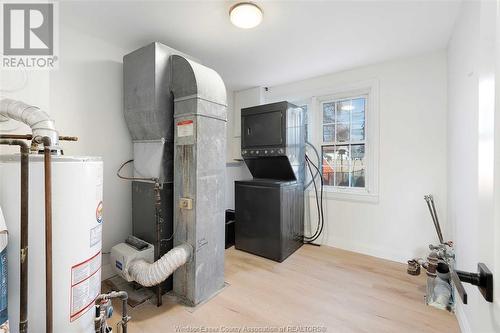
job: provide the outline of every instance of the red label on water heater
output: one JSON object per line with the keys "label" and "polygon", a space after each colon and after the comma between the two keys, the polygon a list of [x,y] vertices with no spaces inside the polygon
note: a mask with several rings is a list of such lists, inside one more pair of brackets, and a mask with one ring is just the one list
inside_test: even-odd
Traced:
{"label": "red label on water heater", "polygon": [[101,268],[101,253],[100,251],[90,258],[82,262],[75,265],[71,268],[71,283],[70,322],[72,322],[88,311],[93,306],[94,302],[100,291],[101,282],[99,273]]}

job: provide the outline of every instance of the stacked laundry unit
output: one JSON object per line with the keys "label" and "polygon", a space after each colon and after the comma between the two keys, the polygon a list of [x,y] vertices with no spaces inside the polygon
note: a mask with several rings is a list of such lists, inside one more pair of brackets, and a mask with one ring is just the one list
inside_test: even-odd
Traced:
{"label": "stacked laundry unit", "polygon": [[305,141],[305,130],[303,109],[287,102],[279,102],[270,104],[241,109],[241,154],[254,179],[235,182],[235,203],[236,219],[235,248],[280,262],[284,260],[303,244],[304,216]]}

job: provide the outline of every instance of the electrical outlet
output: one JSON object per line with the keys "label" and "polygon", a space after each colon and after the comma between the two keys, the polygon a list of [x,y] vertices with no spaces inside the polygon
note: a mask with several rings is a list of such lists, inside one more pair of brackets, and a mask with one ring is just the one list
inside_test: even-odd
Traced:
{"label": "electrical outlet", "polygon": [[180,198],[179,203],[179,208],[182,209],[191,210],[192,208],[192,199],[190,198]]}

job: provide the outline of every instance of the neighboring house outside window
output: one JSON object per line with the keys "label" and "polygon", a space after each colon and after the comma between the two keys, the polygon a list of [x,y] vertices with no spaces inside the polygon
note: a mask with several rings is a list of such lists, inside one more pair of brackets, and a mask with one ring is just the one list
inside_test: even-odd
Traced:
{"label": "neighboring house outside window", "polygon": [[365,129],[366,119],[365,115],[368,97],[367,95],[362,95],[321,102],[322,120],[322,145],[321,149],[322,159],[322,172],[325,185],[330,186],[349,188],[365,188],[366,166],[365,154],[366,142]]}
{"label": "neighboring house outside window", "polygon": [[[332,199],[372,202],[378,202],[378,169],[379,137],[378,80],[374,79],[366,81],[320,89],[315,93],[304,93],[300,99],[293,96],[288,96],[292,103],[304,109],[306,128],[306,140],[316,147],[320,160],[319,164],[323,178],[326,197]],[[314,163],[318,162],[313,149],[307,147],[307,153]]]}

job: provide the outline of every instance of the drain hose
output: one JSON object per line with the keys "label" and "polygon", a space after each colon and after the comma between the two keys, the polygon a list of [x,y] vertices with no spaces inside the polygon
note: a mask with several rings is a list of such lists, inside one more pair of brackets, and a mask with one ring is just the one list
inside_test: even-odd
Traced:
{"label": "drain hose", "polygon": [[177,269],[184,264],[191,258],[192,252],[192,247],[187,244],[181,244],[168,252],[155,262],[153,263],[149,263],[141,259],[134,261],[130,264],[129,271],[130,276],[137,282],[143,286],[150,287],[157,285],[165,280]]}

